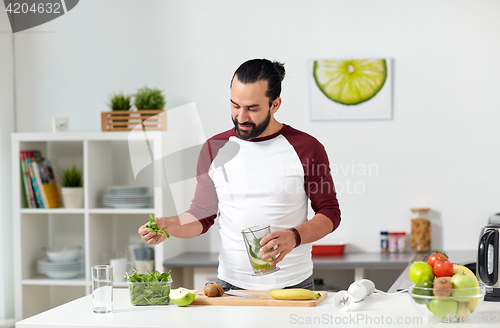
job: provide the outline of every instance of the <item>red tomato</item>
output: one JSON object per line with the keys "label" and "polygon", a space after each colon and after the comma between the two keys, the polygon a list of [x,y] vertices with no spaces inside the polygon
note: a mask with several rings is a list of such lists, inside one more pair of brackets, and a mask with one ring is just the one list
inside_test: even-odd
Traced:
{"label": "red tomato", "polygon": [[436,277],[443,277],[452,276],[453,272],[453,265],[451,262],[444,260],[437,260],[434,265],[433,271]]}
{"label": "red tomato", "polygon": [[448,257],[441,253],[435,253],[431,255],[428,260],[428,264],[434,267],[436,261],[441,260],[448,260]]}

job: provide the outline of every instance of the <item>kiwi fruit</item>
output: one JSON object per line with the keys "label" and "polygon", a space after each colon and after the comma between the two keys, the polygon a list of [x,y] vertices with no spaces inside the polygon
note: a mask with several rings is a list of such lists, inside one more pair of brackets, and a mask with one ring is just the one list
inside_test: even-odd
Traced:
{"label": "kiwi fruit", "polygon": [[219,291],[215,285],[211,283],[209,283],[205,285],[204,290],[204,294],[208,297],[216,297],[219,292]]}
{"label": "kiwi fruit", "polygon": [[224,290],[219,284],[215,283],[214,285],[217,287],[218,291],[217,297],[218,296],[222,296],[224,294]]}
{"label": "kiwi fruit", "polygon": [[439,277],[434,281],[433,286],[433,292],[435,296],[440,297],[447,297],[451,295],[452,290],[451,277]]}
{"label": "kiwi fruit", "polygon": [[207,283],[204,288],[204,294],[208,297],[219,297],[223,295],[224,294],[224,290],[223,289],[219,284],[215,283]]}

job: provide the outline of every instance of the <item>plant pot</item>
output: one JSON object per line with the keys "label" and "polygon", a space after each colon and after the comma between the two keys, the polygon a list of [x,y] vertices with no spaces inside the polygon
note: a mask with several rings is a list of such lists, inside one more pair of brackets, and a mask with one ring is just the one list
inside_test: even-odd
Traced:
{"label": "plant pot", "polygon": [[61,190],[64,208],[83,208],[84,199],[83,196],[83,187],[62,187]]}
{"label": "plant pot", "polygon": [[166,110],[138,110],[136,111],[121,111],[101,112],[101,127],[102,131],[132,131],[137,125],[141,125],[144,130],[166,130],[167,126],[166,121]]}

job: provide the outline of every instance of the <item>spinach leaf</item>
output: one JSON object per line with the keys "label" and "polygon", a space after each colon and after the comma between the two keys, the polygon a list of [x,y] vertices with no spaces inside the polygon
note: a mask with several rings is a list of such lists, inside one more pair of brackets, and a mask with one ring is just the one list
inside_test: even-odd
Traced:
{"label": "spinach leaf", "polygon": [[153,216],[151,214],[149,217],[150,222],[146,227],[148,231],[155,232],[158,234],[162,234],[169,238],[170,236],[165,229],[159,229],[157,224]]}
{"label": "spinach leaf", "polygon": [[170,271],[166,273],[161,273],[157,271],[149,272],[148,270],[148,274],[138,274],[138,270],[135,270],[132,275],[126,275],[129,284],[131,304],[136,305],[165,305],[169,304],[170,300],[169,296],[171,280],[170,277]]}
{"label": "spinach leaf", "polygon": [[[248,229],[252,234],[254,236],[253,241],[255,245],[255,246],[252,247],[247,238],[245,234],[244,237],[245,240],[248,245],[248,249],[251,257],[256,258],[261,258],[262,254],[260,254],[260,250],[262,247],[259,242],[263,239],[261,238],[257,238],[253,232],[249,227]],[[272,251],[274,249],[272,248],[267,251],[264,254],[266,254]]]}

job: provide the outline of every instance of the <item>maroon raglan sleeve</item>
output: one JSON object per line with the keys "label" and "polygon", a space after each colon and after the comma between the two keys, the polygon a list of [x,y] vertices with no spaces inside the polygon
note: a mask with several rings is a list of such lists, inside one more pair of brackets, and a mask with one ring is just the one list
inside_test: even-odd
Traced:
{"label": "maroon raglan sleeve", "polygon": [[231,135],[230,130],[210,138],[203,146],[200,152],[197,165],[197,182],[194,197],[190,207],[186,212],[192,214],[195,218],[199,220],[203,227],[202,233],[205,233],[214,223],[218,210],[218,199],[213,181],[209,175],[211,165],[220,148],[227,142],[230,135]]}
{"label": "maroon raglan sleeve", "polygon": [[208,174],[212,160],[210,154],[209,140],[203,146],[198,159],[197,168],[197,173],[196,178],[197,182],[194,196],[190,207],[186,212],[192,214],[195,218],[199,220],[203,228],[202,233],[205,233],[214,223],[218,209],[218,203],[215,188],[212,180]]}
{"label": "maroon raglan sleeve", "polygon": [[311,202],[311,206],[315,213],[323,214],[331,220],[333,224],[333,231],[339,226],[341,219],[339,206],[331,173],[328,157],[323,145],[315,138],[307,134],[287,126],[283,134],[295,149],[302,163],[304,170],[304,187],[307,195]]}

